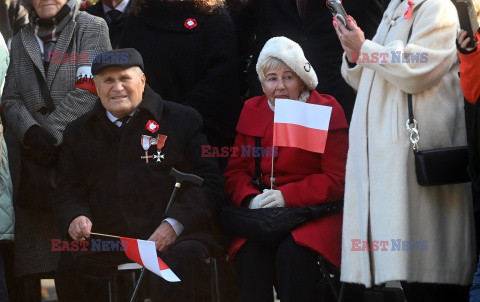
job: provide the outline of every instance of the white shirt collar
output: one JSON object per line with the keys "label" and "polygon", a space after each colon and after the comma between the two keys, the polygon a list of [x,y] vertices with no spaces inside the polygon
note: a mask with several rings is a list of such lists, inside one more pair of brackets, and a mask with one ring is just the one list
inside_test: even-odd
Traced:
{"label": "white shirt collar", "polygon": [[114,116],[108,111],[106,111],[107,116],[109,120],[113,123],[115,123],[118,119],[118,118]]}
{"label": "white shirt collar", "polygon": [[[123,13],[125,13],[125,12],[130,1],[131,0],[123,0],[121,3],[114,8],[115,9]],[[109,7],[102,3],[105,15],[108,11],[110,11],[113,9]]]}

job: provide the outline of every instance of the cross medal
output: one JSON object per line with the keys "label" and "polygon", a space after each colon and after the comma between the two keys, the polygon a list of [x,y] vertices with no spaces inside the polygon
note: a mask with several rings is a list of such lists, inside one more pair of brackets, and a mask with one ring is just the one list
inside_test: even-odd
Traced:
{"label": "cross medal", "polygon": [[[163,147],[165,143],[165,141],[167,137],[166,135],[161,135],[161,134],[156,137],[158,138],[153,138],[150,136],[146,135],[142,135],[141,140],[141,145],[145,152],[145,155],[140,157],[141,159],[145,159],[146,163],[149,163],[149,159],[156,159],[156,162],[161,162],[161,159],[165,159],[164,154],[161,154],[161,150]],[[149,155],[148,152],[149,148],[153,145],[157,145],[157,154],[155,155]]]}

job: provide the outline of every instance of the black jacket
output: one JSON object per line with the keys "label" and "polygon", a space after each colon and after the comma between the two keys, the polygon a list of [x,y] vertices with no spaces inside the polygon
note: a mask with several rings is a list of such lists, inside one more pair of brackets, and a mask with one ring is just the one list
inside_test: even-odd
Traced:
{"label": "black jacket", "polygon": [[[174,2],[151,0],[147,0],[146,6],[142,10],[139,16],[130,15],[120,47],[133,47],[141,53],[144,61],[147,83],[166,100],[190,106],[198,110],[204,120],[205,126],[204,130],[210,143],[215,146],[232,145],[235,134],[236,121],[241,109],[237,86],[237,48],[233,23],[226,10],[222,8],[210,14],[201,13],[196,10],[193,2]],[[195,22],[189,30],[187,20]]]}
{"label": "black jacket", "polygon": [[98,1],[95,5],[89,6],[86,10],[89,14],[100,17],[106,20],[109,28],[109,35],[112,48],[114,49],[118,48],[125,26],[127,19],[130,14],[130,5],[132,1],[130,1],[125,12],[121,15],[114,22],[110,23],[107,21],[103,7],[102,1]]}
{"label": "black jacket", "polygon": [[[256,71],[256,63],[260,52],[264,45],[271,37],[284,36],[298,43],[302,48],[307,59],[312,65],[317,75],[319,83],[316,89],[319,93],[333,95],[342,106],[348,121],[350,121],[355,99],[355,92],[342,78],[340,70],[343,50],[332,24],[332,16],[327,8],[324,0],[311,0],[307,1],[306,15],[303,21],[299,15],[295,0],[250,0],[240,14],[236,25],[240,55],[242,62],[243,70],[247,69],[247,83],[244,89],[248,88],[248,98],[262,94],[261,88]],[[347,13],[353,17],[364,32],[367,38],[373,38],[383,13],[382,0],[343,0],[343,5]],[[248,60],[252,54],[252,61]]]}
{"label": "black jacket", "polygon": [[[201,131],[202,121],[198,113],[190,108],[163,100],[147,86],[141,103],[136,112],[122,129],[118,128],[107,118],[105,110],[99,101],[93,111],[72,122],[65,131],[64,142],[61,151],[57,194],[54,210],[59,221],[62,233],[67,234],[69,225],[74,218],[81,215],[89,217],[93,224],[92,232],[96,232],[143,239],[148,239],[165,217],[171,217],[183,224],[184,230],[178,240],[196,239],[212,245],[217,244],[213,234],[212,217],[217,208],[223,200],[223,180],[216,162],[213,158],[201,157],[201,145],[208,144],[205,136]],[[205,180],[203,186],[183,185],[169,211],[163,215],[176,180],[169,173],[173,166],[179,171],[196,174]],[[160,134],[168,135],[161,153],[166,157],[159,162],[151,158],[148,163],[140,157],[146,154],[141,144],[142,135],[156,136]],[[151,120],[157,122],[160,128],[153,134],[146,130],[146,123]],[[156,154],[157,146],[150,146],[149,155]]]}

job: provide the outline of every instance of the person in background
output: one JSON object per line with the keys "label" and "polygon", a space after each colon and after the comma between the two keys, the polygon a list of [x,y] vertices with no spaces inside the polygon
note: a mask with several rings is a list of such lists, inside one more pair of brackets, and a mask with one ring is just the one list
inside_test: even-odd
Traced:
{"label": "person in background", "polygon": [[[318,93],[315,89],[318,83],[316,74],[298,44],[285,37],[274,37],[267,42],[261,52],[256,67],[264,94],[246,101],[239,119],[235,147],[239,149],[259,147],[256,142],[257,137],[261,139],[261,147],[270,148],[273,143],[274,113],[276,99],[283,98],[314,104],[332,107],[332,111],[325,150],[322,154],[291,147],[279,147],[275,161],[273,190],[261,190],[252,184],[252,180],[256,175],[256,159],[252,157],[231,157],[224,174],[227,196],[233,205],[246,207],[253,209],[275,207],[301,207],[336,201],[342,198],[344,190],[345,165],[348,146],[348,125],[342,108],[332,96]],[[274,285],[281,301],[293,302],[316,301],[325,301],[327,286],[321,275],[316,263],[319,252],[333,267],[340,268],[342,214],[336,214],[306,223],[291,231],[277,246],[263,245],[247,238],[236,238],[230,247],[229,259],[233,259],[237,275],[238,287],[241,302],[273,302],[272,288]],[[271,188],[270,179],[273,156],[269,155],[260,158],[261,180],[266,187]]]}
{"label": "person in background", "polygon": [[[204,124],[204,131],[211,145],[218,147],[232,145],[235,134],[235,127],[241,107],[237,86],[237,50],[233,23],[224,5],[224,0],[190,0],[184,1],[132,0],[131,11],[120,46],[124,48],[130,47],[138,50],[144,59],[147,82],[151,88],[167,100],[193,107],[201,114]],[[221,158],[220,163],[223,169],[226,164],[226,158]]]}
{"label": "person in background", "polygon": [[8,46],[10,40],[24,25],[28,24],[28,12],[22,4],[22,0],[0,0],[0,31]]}
{"label": "person in background", "polygon": [[[478,41],[480,37],[480,33],[477,31],[474,36],[475,40],[475,47],[468,47],[467,45],[470,41],[465,30],[461,30],[457,36],[457,49],[459,53],[460,65],[460,81],[465,100],[465,111],[467,130],[467,139],[469,147],[469,162],[468,171],[471,178],[476,224],[477,243],[480,242],[479,238],[480,234],[480,144],[480,112],[479,108],[480,104],[479,100],[480,98],[480,52],[478,49]],[[480,259],[477,270],[474,275],[473,283],[470,289],[470,302],[480,302]],[[480,0],[472,0],[477,13],[477,21],[480,22]]]}
{"label": "person in background", "polygon": [[131,0],[100,0],[94,5],[88,7],[85,11],[91,14],[105,19],[108,25],[109,29],[109,33],[111,45],[113,49],[118,48],[121,37],[125,27],[126,21],[130,13],[130,9]]}
{"label": "person in background", "polygon": [[[0,120],[0,139],[1,143],[0,152],[0,301],[5,302],[9,301],[5,271],[5,263],[4,256],[5,252],[8,247],[6,243],[14,240],[14,212],[12,200],[13,194],[13,189],[9,169],[7,150],[4,138],[3,137],[3,127]],[[5,75],[9,64],[9,52],[1,33],[0,34],[0,98],[1,98]]]}
{"label": "person in background", "polygon": [[[338,101],[344,110],[348,122],[350,122],[355,99],[355,92],[343,79],[340,72],[342,48],[331,25],[332,16],[324,1],[312,0],[249,0],[237,17],[236,27],[241,65],[241,94],[249,98],[262,94],[261,84],[258,80],[255,68],[258,56],[266,41],[275,36],[284,36],[298,43],[302,48],[307,58],[317,72],[319,84],[316,88],[318,92],[331,95]],[[350,0],[341,2],[347,13],[355,17],[364,31],[367,38],[372,38],[383,15],[382,0],[369,0],[359,1]]]}
{"label": "person in background", "polygon": [[15,276],[22,277],[25,288],[21,291],[25,296],[17,300],[40,301],[40,277],[53,277],[60,254],[51,250],[51,240],[60,237],[51,207],[54,191],[58,149],[62,143],[64,130],[67,124],[91,109],[94,105],[96,98],[90,67],[95,53],[111,48],[108,33],[108,27],[103,19],[78,11],[80,2],[75,0],[57,0],[50,2],[39,0],[33,0],[25,4],[29,12],[30,23],[14,36],[11,45],[11,58],[2,99],[5,117],[21,149],[20,153],[21,167],[18,194],[15,198],[16,205],[15,218]]}
{"label": "person in background", "polygon": [[[421,135],[419,150],[466,145],[464,105],[458,74],[459,68],[455,40],[459,23],[455,7],[450,0],[429,0],[409,1],[391,0],[373,40],[367,39],[353,17],[348,18],[349,31],[341,22],[332,21],[344,51],[341,75],[358,92],[349,135],[349,147],[346,173],[344,217],[343,224],[341,281],[370,287],[392,281],[400,281],[407,301],[466,301],[474,269],[475,245],[472,204],[468,183],[434,186],[420,186],[417,181],[413,150],[405,124],[409,118],[407,94],[412,94],[414,115]],[[374,54],[391,54],[396,52],[402,55],[411,54],[408,61],[400,62],[391,55],[381,60],[374,60]],[[354,242],[365,242],[373,249],[357,247]],[[387,241],[375,250],[373,244]],[[357,295],[354,301],[359,301],[362,295]]]}

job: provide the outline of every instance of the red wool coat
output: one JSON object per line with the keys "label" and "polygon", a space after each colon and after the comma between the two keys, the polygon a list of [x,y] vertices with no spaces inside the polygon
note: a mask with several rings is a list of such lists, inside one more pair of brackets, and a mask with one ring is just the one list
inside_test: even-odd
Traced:
{"label": "red wool coat", "polygon": [[[325,152],[321,154],[290,147],[278,147],[278,156],[274,161],[274,170],[275,184],[282,193],[287,207],[300,207],[335,201],[343,197],[344,189],[345,172],[348,144],[348,127],[343,110],[333,97],[313,91],[307,103],[329,106],[333,108]],[[320,253],[336,266],[340,266],[341,248],[342,214],[338,214],[306,223],[291,232],[297,244],[310,248]],[[237,134],[235,146],[239,151],[246,146],[255,146],[255,137],[261,137],[261,147],[272,147],[274,113],[268,106],[267,96],[253,97],[245,102],[237,127]],[[240,151],[237,157],[232,156],[224,173],[227,194],[231,203],[239,206],[246,196],[261,194],[251,183],[251,179],[255,174],[255,157],[242,157]],[[263,182],[270,187],[271,159],[270,154],[261,158],[261,168],[263,175]],[[230,254],[231,260],[241,246],[246,242],[246,238],[236,238],[230,248]]]}

